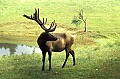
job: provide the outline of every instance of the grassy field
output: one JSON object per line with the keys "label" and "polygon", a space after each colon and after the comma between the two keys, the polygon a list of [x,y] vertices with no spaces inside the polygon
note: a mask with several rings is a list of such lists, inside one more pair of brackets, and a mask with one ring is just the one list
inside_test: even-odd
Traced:
{"label": "grassy field", "polygon": [[[0,57],[0,79],[119,79],[120,77],[120,26],[119,28],[120,22],[120,8],[119,10],[120,5],[120,1],[118,0],[63,0],[29,0],[0,0],[0,34],[0,43],[12,43],[32,45],[37,45],[36,41],[41,32],[43,32],[42,30],[34,21],[28,20],[22,16],[24,14],[31,15],[34,11],[35,8],[40,8],[40,12],[41,20],[44,16],[44,18],[48,18],[48,24],[49,24],[55,19],[58,25],[56,31],[54,32],[61,32],[65,31],[71,33],[75,38],[75,42],[73,46],[74,52],[75,50],[76,62],[76,66],[72,67],[72,57],[70,56],[64,69],[61,68],[62,65],[65,58],[65,53],[64,51],[60,53],[53,53],[52,58],[52,71],[48,71],[48,61],[46,57],[46,69],[45,71],[41,71],[42,62],[42,55],[40,54],[25,55],[19,56],[15,56],[5,57],[7,56]],[[87,19],[87,28],[88,30],[85,34],[83,31],[83,25],[82,23],[80,27],[72,24],[71,24],[73,17],[77,15],[77,11],[80,9],[83,9],[85,14],[83,15],[88,18]]]}

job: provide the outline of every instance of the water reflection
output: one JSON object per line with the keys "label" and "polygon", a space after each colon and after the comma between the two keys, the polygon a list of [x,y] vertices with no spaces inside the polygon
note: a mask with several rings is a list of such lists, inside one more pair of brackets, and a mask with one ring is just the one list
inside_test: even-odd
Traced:
{"label": "water reflection", "polygon": [[41,53],[40,49],[38,47],[34,46],[21,45],[15,44],[4,43],[0,43],[0,56],[7,55],[5,56],[16,55],[28,54],[37,53]]}

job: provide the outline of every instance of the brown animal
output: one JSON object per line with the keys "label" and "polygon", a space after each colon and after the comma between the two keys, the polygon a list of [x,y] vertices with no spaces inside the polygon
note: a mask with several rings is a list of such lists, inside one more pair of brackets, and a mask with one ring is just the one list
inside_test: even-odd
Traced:
{"label": "brown animal", "polygon": [[64,67],[69,56],[69,52],[72,56],[73,58],[73,65],[75,65],[75,59],[74,52],[71,48],[72,45],[74,41],[74,39],[70,34],[66,33],[50,33],[48,32],[52,32],[56,29],[57,23],[56,25],[55,21],[51,23],[50,29],[49,27],[48,30],[45,26],[45,25],[47,21],[47,17],[45,23],[44,21],[44,17],[43,19],[43,23],[39,18],[39,10],[38,8],[38,12],[35,8],[35,12],[33,16],[31,15],[32,16],[22,15],[25,17],[32,20],[35,20],[45,32],[42,33],[38,38],[37,42],[39,46],[42,51],[43,59],[42,58],[43,63],[42,70],[44,70],[45,62],[46,53],[48,52],[49,58],[49,70],[51,70],[51,59],[52,51],[56,52],[60,52],[64,50],[66,51],[66,58],[63,65],[62,64],[62,68]]}

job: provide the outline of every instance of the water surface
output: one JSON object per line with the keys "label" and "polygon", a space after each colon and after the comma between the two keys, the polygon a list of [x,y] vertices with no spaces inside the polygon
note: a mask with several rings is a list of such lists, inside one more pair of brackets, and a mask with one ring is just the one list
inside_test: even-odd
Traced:
{"label": "water surface", "polygon": [[38,47],[34,46],[30,46],[18,44],[2,43],[0,43],[0,56],[4,56],[5,54],[5,56],[16,55],[28,54],[37,53],[41,53],[40,49]]}

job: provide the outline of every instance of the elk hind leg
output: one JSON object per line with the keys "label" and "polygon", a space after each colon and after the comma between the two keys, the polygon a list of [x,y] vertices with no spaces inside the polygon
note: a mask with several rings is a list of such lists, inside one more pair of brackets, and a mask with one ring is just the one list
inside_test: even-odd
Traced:
{"label": "elk hind leg", "polygon": [[69,56],[69,50],[67,49],[65,49],[66,53],[66,58],[63,65],[62,66],[63,69]]}
{"label": "elk hind leg", "polygon": [[73,67],[75,64],[75,54],[73,50],[70,50],[69,54],[70,53],[72,55],[73,59]]}

